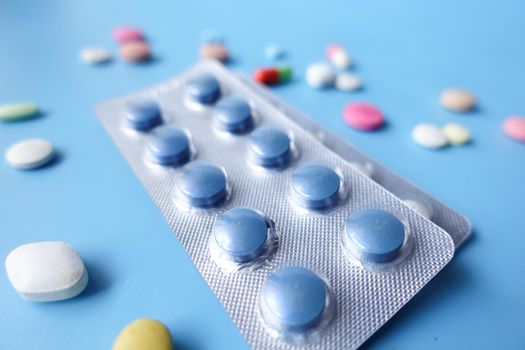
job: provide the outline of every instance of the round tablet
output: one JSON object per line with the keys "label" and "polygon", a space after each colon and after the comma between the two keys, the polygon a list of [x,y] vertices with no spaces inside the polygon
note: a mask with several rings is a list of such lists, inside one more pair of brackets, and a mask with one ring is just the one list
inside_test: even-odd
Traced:
{"label": "round tablet", "polygon": [[154,129],[148,137],[147,142],[147,149],[151,160],[157,163],[165,165],[176,165],[184,163],[188,161],[191,155],[191,150],[189,137],[184,131],[184,130],[174,125],[164,125]]}
{"label": "round tablet", "polygon": [[525,142],[525,117],[521,116],[512,116],[507,118],[506,118],[502,125],[502,129],[507,136],[518,141]]}
{"label": "round tablet", "polygon": [[214,119],[216,124],[219,129],[233,133],[244,133],[252,129],[254,124],[251,107],[247,101],[239,97],[233,96],[224,98],[215,105],[213,112]]}
{"label": "round tablet", "polygon": [[264,216],[250,209],[244,208],[235,208],[227,211],[218,218],[213,229],[213,238],[222,252],[228,255],[238,262],[242,263],[250,261],[262,255],[265,251],[265,244],[267,240],[269,226]]}
{"label": "round tablet", "polygon": [[5,153],[5,159],[13,167],[21,169],[34,169],[46,165],[53,159],[55,154],[54,149],[51,143],[45,140],[39,139],[28,139],[15,143],[8,148]]}
{"label": "round tablet", "polygon": [[346,235],[349,252],[358,256],[362,260],[371,261],[377,263],[385,263],[396,259],[399,255],[405,241],[406,233],[405,227],[401,221],[394,215],[386,211],[374,209],[375,210],[362,210],[351,214],[346,221],[344,234]]}
{"label": "round tablet", "polygon": [[328,295],[326,283],[317,275],[313,272],[303,267],[282,267],[271,274],[265,281],[261,291],[261,310],[266,321],[275,327],[298,331],[299,330],[306,331],[316,327],[320,323],[327,304]]}
{"label": "round tablet", "polygon": [[133,102],[128,105],[127,110],[125,114],[125,118],[129,125],[133,128],[137,130],[145,131],[150,129],[162,123],[161,112],[159,105],[155,101],[151,100],[142,100],[144,101]]}
{"label": "round tablet", "polygon": [[227,180],[224,171],[215,165],[206,162],[198,161],[194,161],[185,166],[181,175],[176,184],[185,201],[192,206],[203,208],[214,206],[218,204],[227,197]]}
{"label": "round tablet", "polygon": [[418,144],[423,147],[432,149],[441,148],[447,145],[448,141],[442,130],[437,126],[430,124],[422,123],[424,124],[419,124],[413,129],[412,134],[414,141]]}
{"label": "round tablet", "polygon": [[311,64],[307,67],[306,76],[307,83],[312,87],[317,88],[323,88],[331,86],[334,84],[335,76],[335,72],[331,65],[327,63],[323,62],[320,62]]}
{"label": "round tablet", "polygon": [[476,103],[476,99],[474,95],[467,91],[459,89],[448,89],[443,91],[440,98],[440,102],[443,107],[450,110],[458,112],[466,112],[473,109]]}
{"label": "round tablet", "polygon": [[371,131],[379,128],[383,125],[384,121],[384,117],[382,112],[378,108],[371,104],[364,102],[353,102],[348,104],[344,107],[343,114],[343,118],[346,124],[347,124],[353,128],[364,131]]}
{"label": "round tablet", "polygon": [[471,137],[470,131],[462,125],[455,123],[448,123],[442,127],[442,131],[445,136],[450,144],[455,145],[461,145],[466,143],[470,141]]}
{"label": "round tablet", "polygon": [[281,167],[286,165],[291,159],[291,141],[289,136],[282,130],[273,128],[261,128],[251,133],[249,144],[249,157],[252,162],[263,167],[271,168],[272,167]]}
{"label": "round tablet", "polygon": [[121,57],[125,60],[131,63],[138,63],[148,61],[151,57],[151,53],[149,45],[147,42],[139,41],[132,41],[124,43],[120,46],[119,52]]}
{"label": "round tablet", "polygon": [[305,165],[296,169],[292,175],[291,180],[291,193],[292,199],[305,208],[314,209],[324,209],[333,206],[337,204],[339,192],[341,185],[341,180],[335,171],[323,165]]}
{"label": "round tablet", "polygon": [[220,87],[218,80],[213,76],[209,74],[203,74],[196,76],[186,82],[186,89],[189,96],[193,101],[206,105],[211,104],[218,100],[221,94]]}

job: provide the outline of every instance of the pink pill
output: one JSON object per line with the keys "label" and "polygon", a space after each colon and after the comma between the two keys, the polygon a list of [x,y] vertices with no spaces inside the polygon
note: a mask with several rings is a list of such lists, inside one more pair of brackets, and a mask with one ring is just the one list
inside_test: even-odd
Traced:
{"label": "pink pill", "polygon": [[326,56],[329,58],[338,51],[342,49],[340,45],[335,43],[332,43],[328,45],[326,49]]}
{"label": "pink pill", "polygon": [[379,109],[372,105],[368,103],[364,102],[355,102],[347,104],[344,108],[343,113],[343,118],[344,122],[353,128],[360,130],[367,131],[371,131],[377,129],[382,126],[384,122],[384,118],[383,114]]}
{"label": "pink pill", "polygon": [[502,125],[502,129],[506,135],[518,141],[525,142],[525,117],[521,116],[510,116],[505,119]]}
{"label": "pink pill", "polygon": [[134,27],[129,27],[121,26],[123,27],[118,27],[114,29],[112,33],[113,39],[119,43],[124,43],[132,41],[142,41],[144,40],[144,36],[143,31],[139,29]]}

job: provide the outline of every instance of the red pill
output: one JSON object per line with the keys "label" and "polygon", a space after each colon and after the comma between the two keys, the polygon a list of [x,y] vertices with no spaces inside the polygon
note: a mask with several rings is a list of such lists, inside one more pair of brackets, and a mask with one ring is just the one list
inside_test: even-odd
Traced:
{"label": "red pill", "polygon": [[262,84],[267,85],[274,85],[282,83],[287,81],[291,79],[292,71],[290,67],[280,67],[276,68],[272,67],[267,67],[269,68],[264,68],[258,69],[254,72],[253,76],[254,80]]}

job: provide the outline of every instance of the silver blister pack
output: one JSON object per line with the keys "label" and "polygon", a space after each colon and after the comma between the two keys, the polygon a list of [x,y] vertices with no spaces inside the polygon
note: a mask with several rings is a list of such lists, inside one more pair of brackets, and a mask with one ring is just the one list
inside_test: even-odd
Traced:
{"label": "silver blister pack", "polygon": [[327,147],[344,159],[345,159],[390,192],[406,202],[410,206],[424,216],[442,228],[451,236],[457,249],[471,236],[472,232],[471,224],[468,219],[456,211],[379,163],[356,148],[346,141],[344,141],[322,126],[272,93],[267,89],[243,76],[239,75],[241,79],[257,93],[262,95],[289,118],[293,120],[305,130],[309,132]]}
{"label": "silver blister pack", "polygon": [[[218,298],[252,348],[270,350],[297,348],[297,344],[310,349],[356,349],[387,321],[449,262],[454,253],[454,243],[445,231],[416,212],[392,194],[353,167],[349,162],[330,149],[234,74],[215,62],[202,62],[172,80],[130,95],[99,104],[95,110],[102,123],[142,183],[207,283]],[[191,144],[186,155],[179,152],[173,165],[165,166],[152,162],[145,149],[151,150],[151,131],[133,131],[124,120],[130,104],[142,100],[156,101],[159,105],[163,124],[174,125],[180,135],[186,135]],[[248,101],[253,115],[254,126],[236,124],[242,133],[226,133],[215,122],[214,105],[200,106],[188,102],[187,81],[202,74],[212,75],[219,81],[222,98],[236,96]],[[263,227],[247,225],[252,231],[262,232],[261,249],[255,264],[245,264],[246,258],[230,260],[223,266],[215,261],[222,258],[214,250],[211,238],[224,233],[223,227],[230,228],[226,215],[239,208],[249,208],[253,217],[260,217]],[[265,128],[277,128],[285,131],[293,142],[293,153],[285,165],[269,169],[252,164],[247,149],[255,131]],[[368,250],[353,254],[362,236],[363,221],[383,217],[398,245],[391,255]],[[212,173],[214,179],[205,183],[211,187],[221,184],[220,197],[200,197],[194,192],[188,205],[178,192],[187,193],[204,172],[207,176]],[[303,186],[305,181],[320,177],[330,180],[327,186]],[[308,301],[304,310],[288,303],[297,297]],[[296,197],[304,192],[309,201],[303,202]],[[379,242],[378,249],[386,251],[385,244]],[[317,196],[320,192],[331,193],[329,197]],[[307,286],[306,291],[297,286]]]}

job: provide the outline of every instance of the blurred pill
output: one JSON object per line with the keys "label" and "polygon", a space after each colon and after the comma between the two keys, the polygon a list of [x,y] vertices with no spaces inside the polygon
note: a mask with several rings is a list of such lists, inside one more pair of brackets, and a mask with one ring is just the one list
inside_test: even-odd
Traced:
{"label": "blurred pill", "polygon": [[440,98],[440,102],[443,107],[450,110],[457,112],[465,112],[469,111],[473,109],[476,103],[476,99],[474,95],[466,90],[456,89],[448,89],[443,91]]}
{"label": "blurred pill", "polygon": [[326,55],[329,60],[332,64],[338,68],[345,69],[352,65],[352,61],[350,56],[347,51],[343,47],[338,44],[329,44],[326,50]]}
{"label": "blurred pill", "polygon": [[441,128],[431,124],[424,123],[416,125],[412,132],[412,137],[415,142],[419,145],[426,148],[434,149],[441,148],[447,145],[448,141]]}
{"label": "blurred pill", "polygon": [[271,43],[272,44],[267,44],[264,49],[264,52],[267,59],[274,61],[279,60],[285,57],[285,55],[286,55],[284,50],[281,46],[277,44]]}
{"label": "blurred pill", "polygon": [[306,74],[306,78],[307,82],[311,87],[316,88],[324,88],[328,87],[333,86],[335,79],[336,75],[334,69],[327,63],[321,62],[311,64],[307,67]]}
{"label": "blurred pill", "polygon": [[347,125],[351,126],[352,128],[364,131],[371,131],[380,128],[384,123],[384,117],[382,112],[378,108],[373,105],[369,103],[363,102],[353,102],[348,104],[344,107],[343,114],[343,119]]}
{"label": "blurred pill", "polygon": [[7,122],[11,122],[28,119],[38,116],[40,112],[38,107],[35,103],[27,102],[22,102],[18,103],[15,103],[0,105],[0,121]]}
{"label": "blurred pill", "polygon": [[119,49],[120,55],[123,59],[131,63],[138,63],[148,61],[151,57],[150,47],[149,47],[148,43],[141,41],[130,41],[122,44]]}
{"label": "blurred pill", "polygon": [[193,77],[189,79],[186,83],[186,90],[188,95],[192,100],[201,104],[208,105],[215,103],[219,99],[221,95],[221,91],[219,83],[217,79],[213,75],[209,74],[201,74]]}
{"label": "blurred pill", "polygon": [[461,145],[469,142],[471,138],[471,134],[469,130],[463,126],[459,124],[455,123],[448,123],[442,127],[442,131],[445,136],[450,144],[455,145]]}
{"label": "blurred pill", "polygon": [[213,59],[217,60],[221,62],[225,62],[229,59],[229,54],[228,50],[224,45],[217,43],[207,43],[202,45],[200,51],[200,57],[203,59]]}
{"label": "blurred pill", "polygon": [[518,141],[525,142],[525,116],[510,116],[504,120],[502,125],[502,129],[506,135],[513,139]]}
{"label": "blurred pill", "polygon": [[354,74],[346,72],[342,72],[337,74],[335,81],[335,86],[338,90],[343,91],[352,91],[360,89],[362,87],[362,83],[360,79]]}
{"label": "blurred pill", "polygon": [[230,96],[222,99],[217,103],[213,109],[213,116],[215,124],[220,130],[226,131],[235,134],[245,133],[251,130],[254,125],[253,113],[250,104],[244,99],[237,96]]}
{"label": "blurred pill", "polygon": [[125,26],[121,26],[113,29],[112,36],[115,41],[121,44],[128,42],[135,41],[144,41],[144,35],[141,29],[135,27]]}
{"label": "blurred pill", "polygon": [[287,66],[281,67],[270,67],[262,68],[255,70],[253,76],[254,80],[262,84],[267,85],[275,85],[280,84],[286,82],[290,80],[292,76],[292,72],[291,68]]}
{"label": "blurred pill", "polygon": [[93,65],[105,63],[109,62],[111,59],[111,54],[106,50],[102,48],[92,47],[85,47],[80,52],[80,58],[84,63]]}
{"label": "blurred pill", "polygon": [[16,143],[10,146],[5,153],[5,158],[8,164],[16,168],[23,169],[34,169],[46,165],[54,158],[55,152],[51,143],[42,139],[28,139]]}
{"label": "blurred pill", "polygon": [[135,101],[129,104],[126,111],[125,116],[127,123],[133,128],[137,130],[145,131],[150,129],[162,123],[161,112],[160,108],[157,102],[153,100],[147,100]]}

